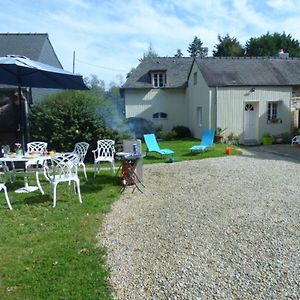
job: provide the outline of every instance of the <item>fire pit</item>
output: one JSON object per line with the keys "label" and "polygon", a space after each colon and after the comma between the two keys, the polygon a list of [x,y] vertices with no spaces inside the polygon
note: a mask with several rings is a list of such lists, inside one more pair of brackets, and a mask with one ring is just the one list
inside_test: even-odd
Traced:
{"label": "fire pit", "polygon": [[141,140],[125,140],[123,143],[123,152],[116,152],[116,158],[120,159],[122,163],[118,171],[121,173],[121,178],[123,186],[121,192],[123,192],[125,188],[129,186],[133,186],[139,190],[142,194],[141,186],[144,187],[146,186],[142,183],[143,177],[142,161],[143,155],[141,152]]}

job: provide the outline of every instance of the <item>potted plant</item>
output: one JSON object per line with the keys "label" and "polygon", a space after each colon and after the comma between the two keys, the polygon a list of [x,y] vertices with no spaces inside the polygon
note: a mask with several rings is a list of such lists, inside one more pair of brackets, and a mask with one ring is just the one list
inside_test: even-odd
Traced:
{"label": "potted plant", "polygon": [[235,135],[231,132],[228,136],[227,138],[228,140],[228,144],[234,145],[238,145],[239,141],[239,137]]}
{"label": "potted plant", "polygon": [[23,155],[23,150],[21,146],[22,146],[21,143],[15,143],[15,149],[16,155],[20,156]]}
{"label": "potted plant", "polygon": [[272,145],[274,141],[274,137],[270,134],[269,133],[265,133],[262,137],[261,141],[263,145]]}
{"label": "potted plant", "polygon": [[223,134],[226,129],[223,129],[219,127],[216,130],[214,140],[215,143],[220,142],[222,142],[224,138],[224,135]]}

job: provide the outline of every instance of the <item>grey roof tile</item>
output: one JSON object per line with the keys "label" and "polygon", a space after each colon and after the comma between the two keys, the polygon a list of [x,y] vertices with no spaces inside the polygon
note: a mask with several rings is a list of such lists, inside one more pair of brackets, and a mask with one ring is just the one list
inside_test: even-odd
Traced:
{"label": "grey roof tile", "polygon": [[40,56],[43,46],[45,42],[48,37],[48,33],[0,33],[0,56],[10,55],[8,54],[22,55],[34,60],[38,60]]}
{"label": "grey roof tile", "polygon": [[300,59],[296,58],[281,59],[279,58],[205,58],[203,59],[197,58],[196,61],[203,76],[209,86],[277,86],[300,85]]}
{"label": "grey roof tile", "polygon": [[189,57],[175,58],[177,57],[159,57],[157,58],[144,58],[141,62],[131,74],[122,87],[123,88],[152,88],[151,80],[150,76],[150,72],[153,71],[165,70],[167,80],[165,88],[179,88],[186,87],[188,75],[193,59]]}
{"label": "grey roof tile", "polygon": [[[300,85],[300,59],[296,58],[239,58],[218,58],[210,57],[208,58],[197,58],[196,62],[204,78],[209,86],[277,86]],[[150,76],[150,72],[156,70],[166,70],[167,78],[166,88],[179,88],[186,87],[189,73],[193,59],[189,57],[180,58],[168,57],[160,57],[156,58],[144,58],[126,81],[122,88],[152,88]]]}

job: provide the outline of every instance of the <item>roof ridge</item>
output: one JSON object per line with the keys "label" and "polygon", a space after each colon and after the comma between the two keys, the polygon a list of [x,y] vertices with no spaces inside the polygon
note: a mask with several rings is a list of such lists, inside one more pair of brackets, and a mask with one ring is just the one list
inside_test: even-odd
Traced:
{"label": "roof ridge", "polygon": [[270,59],[279,60],[300,60],[300,57],[287,57],[269,56],[252,56],[234,57],[227,56],[225,57],[217,57],[211,56],[209,57],[203,57],[205,58],[198,57],[195,59],[200,60],[222,60],[231,60],[229,59],[236,60],[260,60],[258,59],[265,60],[272,60]]}
{"label": "roof ridge", "polygon": [[48,35],[48,33],[0,33],[0,35]]}
{"label": "roof ridge", "polygon": [[166,56],[160,56],[156,57],[146,57],[143,59],[166,59],[164,58],[173,59],[194,59],[191,57],[186,57],[188,56],[182,57]]}

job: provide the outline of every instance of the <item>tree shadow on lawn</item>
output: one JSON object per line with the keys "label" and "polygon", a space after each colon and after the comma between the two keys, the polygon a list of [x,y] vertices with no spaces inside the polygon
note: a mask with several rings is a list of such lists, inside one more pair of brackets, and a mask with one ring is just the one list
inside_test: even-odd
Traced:
{"label": "tree shadow on lawn", "polygon": [[[19,179],[14,183],[7,183],[9,194],[13,207],[14,208],[19,208],[25,205],[40,204],[52,206],[53,200],[50,194],[50,183],[45,180],[41,180],[41,184],[46,194],[42,195],[39,190],[29,193],[25,193],[17,194],[13,192],[24,185],[24,180]],[[115,174],[98,174],[94,179],[94,173],[90,173],[88,176],[88,181],[86,181],[85,177],[80,175],[80,186],[81,194],[83,199],[90,196],[101,192],[104,188],[104,186],[117,186],[121,188],[121,182],[120,175],[116,176]],[[58,184],[57,189],[57,197],[58,201],[69,201],[68,198],[74,198],[78,199],[78,195],[74,193],[73,184],[72,181],[70,186],[68,182],[63,182]],[[29,185],[36,185],[33,180]]]}
{"label": "tree shadow on lawn", "polygon": [[160,154],[146,154],[148,155],[144,157],[143,160],[146,163],[156,163],[154,162],[160,163],[167,162],[170,158],[175,156],[176,154],[176,152],[174,156],[170,155],[165,156],[162,158]]}
{"label": "tree shadow on lawn", "polygon": [[205,151],[194,151],[185,153],[181,155],[182,157],[189,158],[201,159],[205,158],[214,157],[219,157],[226,156],[226,153],[219,152],[207,150]]}
{"label": "tree shadow on lawn", "polygon": [[181,155],[183,157],[197,157],[205,152],[196,151],[192,151],[194,152],[188,152]]}
{"label": "tree shadow on lawn", "polygon": [[103,186],[109,185],[116,186],[121,186],[121,183],[120,174],[113,174],[109,175],[98,173],[95,178],[93,173],[89,175],[91,176],[88,176],[88,182],[84,177],[80,178],[80,188],[82,193],[88,194],[92,194],[97,193],[103,190]]}
{"label": "tree shadow on lawn", "polygon": [[42,196],[39,190],[35,191],[37,192],[25,193],[21,195],[19,193],[17,197],[13,194],[11,192],[10,198],[13,208],[20,208],[25,205],[36,204],[44,204],[49,203],[49,206],[53,202],[49,195],[46,194]]}

